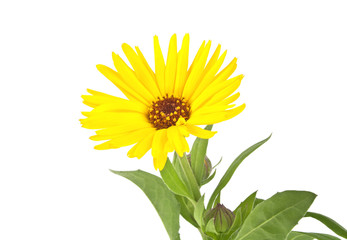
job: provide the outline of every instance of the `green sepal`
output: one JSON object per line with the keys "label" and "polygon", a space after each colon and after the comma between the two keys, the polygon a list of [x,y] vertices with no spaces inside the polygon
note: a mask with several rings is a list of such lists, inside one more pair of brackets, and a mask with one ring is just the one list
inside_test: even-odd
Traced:
{"label": "green sepal", "polygon": [[302,191],[285,191],[277,194],[259,204],[249,215],[242,225],[238,234],[235,240],[252,240],[256,239],[277,240],[285,240],[289,233],[302,217],[303,217],[314,200],[316,195],[310,192]]}
{"label": "green sepal", "polygon": [[342,226],[332,219],[328,217],[318,213],[311,212],[307,212],[305,216],[306,217],[311,217],[319,221],[329,228],[331,230],[338,235],[347,239],[347,230]]}
{"label": "green sepal", "polygon": [[207,209],[211,209],[217,197],[221,191],[227,184],[233,175],[238,166],[242,163],[242,161],[254,151],[270,139],[271,135],[269,137],[255,144],[247,149],[238,156],[232,163],[229,167],[212,194],[209,200],[207,207]]}
{"label": "green sepal", "polygon": [[[139,187],[145,194],[151,202],[159,215],[162,221],[171,240],[180,240],[179,231],[179,225],[180,205],[173,194],[164,183],[161,178],[146,172],[140,170],[134,171],[118,171],[110,170],[110,171],[127,179],[131,181]],[[165,201],[161,200],[165,199]]]}
{"label": "green sepal", "polygon": [[211,168],[214,169],[222,162],[223,158],[222,156],[217,164],[214,164],[216,165]]}
{"label": "green sepal", "polygon": [[212,170],[215,169],[215,170],[207,179],[203,179],[201,183],[201,187],[202,186],[208,183],[215,177],[216,173],[217,170],[215,168],[221,163],[222,159],[222,156],[218,163],[214,166],[213,165]]}
{"label": "green sepal", "polygon": [[208,183],[214,178],[216,174],[216,170],[206,179],[202,180],[201,185],[202,186]]}
{"label": "green sepal", "polygon": [[[193,144],[190,154],[191,154],[191,165],[194,175],[199,186],[202,186],[202,182],[205,170],[204,163],[204,161],[206,154],[208,142],[208,139],[202,139],[197,137]],[[213,125],[207,125],[204,130],[209,130],[211,131]]]}
{"label": "green sepal", "polygon": [[182,196],[186,197],[190,199],[194,200],[194,198],[193,194],[189,191],[187,187],[181,180],[174,168],[169,159],[168,158],[164,168],[160,171],[161,176],[164,182],[171,191],[176,194]]}

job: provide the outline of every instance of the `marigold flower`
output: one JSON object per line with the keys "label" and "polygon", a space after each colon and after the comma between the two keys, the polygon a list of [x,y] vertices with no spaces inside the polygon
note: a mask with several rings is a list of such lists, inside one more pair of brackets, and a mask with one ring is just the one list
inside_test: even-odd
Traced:
{"label": "marigold flower", "polygon": [[155,169],[162,170],[166,162],[168,152],[176,151],[182,157],[185,152],[189,152],[189,147],[185,138],[191,134],[204,139],[211,138],[216,132],[208,131],[196,126],[218,123],[232,118],[244,110],[246,104],[236,107],[232,103],[239,97],[239,93],[233,94],[240,84],[244,75],[229,78],[236,68],[236,57],[220,72],[219,71],[226,55],[226,51],[220,56],[221,46],[217,47],[211,58],[207,61],[212,41],[203,42],[189,68],[188,68],[189,34],[185,35],[183,39],[181,49],[177,52],[177,39],[175,33],[170,40],[166,64],[160,47],[158,37],[154,36],[155,72],[150,67],[139,48],[132,49],[129,45],[123,43],[122,48],[132,67],[128,66],[119,55],[112,53],[114,64],[116,71],[104,65],[97,65],[97,69],[117,87],[121,90],[128,99],[120,98],[89,89],[87,91],[92,95],[83,95],[84,103],[94,109],[89,112],[82,112],[87,118],[81,119],[82,127],[90,129],[99,129],[91,139],[96,141],[103,140],[107,141],[94,147],[97,150],[112,149],[135,144],[128,152],[128,156],[140,158],[151,149]]}

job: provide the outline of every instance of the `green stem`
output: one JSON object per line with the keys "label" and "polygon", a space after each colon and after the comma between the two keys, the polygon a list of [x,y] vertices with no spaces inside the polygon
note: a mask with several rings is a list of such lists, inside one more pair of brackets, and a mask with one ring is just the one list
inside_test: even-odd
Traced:
{"label": "green stem", "polygon": [[198,201],[201,197],[201,195],[198,184],[195,177],[191,167],[189,164],[185,152],[183,156],[183,157],[178,156],[178,159],[181,167],[186,178],[186,183],[187,185],[190,189],[193,194],[196,201]]}

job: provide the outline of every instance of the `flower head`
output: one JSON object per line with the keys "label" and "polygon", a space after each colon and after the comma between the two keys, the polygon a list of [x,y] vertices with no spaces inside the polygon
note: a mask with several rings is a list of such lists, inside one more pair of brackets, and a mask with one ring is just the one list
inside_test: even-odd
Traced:
{"label": "flower head", "polygon": [[139,48],[132,49],[129,45],[123,43],[122,48],[132,67],[129,67],[120,56],[114,53],[112,55],[116,71],[104,65],[97,65],[98,70],[124,93],[127,99],[117,97],[87,89],[91,95],[83,95],[84,103],[95,109],[91,111],[82,113],[88,118],[81,119],[82,126],[89,129],[98,129],[91,139],[96,141],[105,140],[107,141],[98,145],[94,149],[111,149],[136,144],[128,151],[128,156],[140,158],[151,149],[155,169],[163,169],[167,159],[168,152],[176,151],[180,156],[189,151],[189,147],[185,138],[191,134],[204,139],[210,138],[217,132],[207,131],[195,125],[215,124],[229,119],[239,114],[245,108],[244,104],[237,107],[232,103],[239,97],[239,93],[233,94],[240,85],[243,75],[229,78],[236,68],[236,57],[224,69],[219,71],[226,55],[226,51],[220,55],[221,45],[218,46],[208,61],[208,57],[212,42],[203,42],[192,63],[188,69],[189,35],[185,35],[183,39],[181,49],[177,52],[177,39],[175,34],[171,37],[166,63],[159,44],[158,36],[154,36],[155,72],[150,67]]}
{"label": "flower head", "polygon": [[226,232],[232,225],[235,217],[234,213],[223,205],[218,203],[213,209],[211,209],[205,213],[205,218],[206,224],[209,220],[213,219],[214,225],[217,232],[220,233]]}

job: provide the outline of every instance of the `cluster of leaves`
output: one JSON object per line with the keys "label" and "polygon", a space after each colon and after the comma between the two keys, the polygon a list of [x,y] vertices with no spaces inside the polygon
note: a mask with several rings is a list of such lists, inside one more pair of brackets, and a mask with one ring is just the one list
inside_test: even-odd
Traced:
{"label": "cluster of leaves", "polygon": [[[185,155],[181,158],[175,154],[172,163],[168,160],[164,168],[160,173],[162,178],[140,170],[134,171],[111,171],[128,179],[142,189],[157,211],[164,225],[171,240],[179,240],[179,219],[180,215],[200,231],[203,239],[208,240],[295,240],[338,240],[339,238],[327,234],[317,233],[297,232],[292,230],[301,218],[306,217],[314,218],[328,227],[337,235],[347,239],[347,230],[333,220],[323,215],[317,213],[307,212],[315,198],[315,194],[305,191],[286,191],[277,193],[265,201],[256,197],[257,192],[253,193],[248,197],[233,211],[235,215],[231,226],[225,232],[218,232],[215,226],[214,219],[205,219],[206,212],[216,206],[220,201],[221,192],[230,180],[237,168],[245,158],[268,140],[271,136],[266,139],[255,144],[243,152],[232,162],[215,189],[205,208],[205,195],[201,196],[200,187],[212,180],[215,175],[215,170],[207,179],[205,173],[206,169],[204,163],[208,140],[196,138],[190,154],[190,162]],[[210,125],[205,128],[210,131],[213,126]]]}

